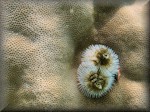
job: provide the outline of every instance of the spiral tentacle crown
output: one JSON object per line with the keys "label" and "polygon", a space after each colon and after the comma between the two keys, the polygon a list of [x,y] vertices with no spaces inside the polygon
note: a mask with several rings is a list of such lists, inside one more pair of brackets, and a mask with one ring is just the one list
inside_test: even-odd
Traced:
{"label": "spiral tentacle crown", "polygon": [[78,82],[79,88],[83,94],[87,96],[87,97],[98,98],[104,95],[109,91],[110,91],[115,81],[115,77],[118,75],[119,63],[118,55],[110,48],[106,46],[102,45],[91,45],[84,51],[82,55],[81,64],[80,64],[77,72],[78,76]]}

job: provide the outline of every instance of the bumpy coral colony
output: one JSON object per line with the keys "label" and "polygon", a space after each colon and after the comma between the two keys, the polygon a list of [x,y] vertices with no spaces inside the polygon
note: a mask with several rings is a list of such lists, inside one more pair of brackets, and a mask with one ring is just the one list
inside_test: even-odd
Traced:
{"label": "bumpy coral colony", "polygon": [[77,73],[78,75],[79,87],[81,91],[85,95],[88,97],[97,98],[102,96],[106,94],[112,87],[115,81],[115,78],[118,74],[119,65],[119,61],[118,57],[113,51],[113,50],[103,45],[91,45],[83,52],[81,62],[82,60],[82,62],[79,67]]}

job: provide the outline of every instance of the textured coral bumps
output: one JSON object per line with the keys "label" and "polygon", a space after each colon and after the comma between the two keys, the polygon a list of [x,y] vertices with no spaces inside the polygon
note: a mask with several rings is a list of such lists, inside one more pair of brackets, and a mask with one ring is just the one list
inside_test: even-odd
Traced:
{"label": "textured coral bumps", "polygon": [[114,84],[115,78],[118,75],[119,63],[118,55],[114,53],[115,52],[111,49],[103,45],[91,45],[83,52],[81,61],[83,62],[80,64],[77,72],[78,74],[79,87],[81,91],[85,95],[88,97],[96,98],[100,97],[104,95],[111,89],[113,84]]}
{"label": "textured coral bumps", "polygon": [[[79,40],[85,36],[90,34],[92,30],[93,22],[93,15],[94,8],[91,0],[86,1],[56,1],[58,0],[50,1],[36,1],[30,0],[26,1],[18,0],[20,1],[12,0],[3,0],[2,3],[2,31],[3,35],[2,42],[3,40],[4,61],[6,70],[4,71],[6,76],[8,76],[9,87],[8,98],[9,105],[13,108],[53,108],[64,108],[68,107],[72,108],[72,104],[74,103],[74,106],[79,104],[73,102],[75,100],[69,97],[74,97],[74,93],[73,95],[68,88],[73,88],[74,84],[70,84],[67,79],[72,76],[69,75],[72,61],[74,56],[75,47]],[[63,104],[59,102],[64,99],[64,96],[66,98]]]}

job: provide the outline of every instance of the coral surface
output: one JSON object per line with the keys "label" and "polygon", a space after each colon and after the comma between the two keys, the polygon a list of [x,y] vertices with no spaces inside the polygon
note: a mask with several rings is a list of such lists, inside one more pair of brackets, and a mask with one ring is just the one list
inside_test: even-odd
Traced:
{"label": "coral surface", "polygon": [[[109,0],[100,0],[101,2],[89,0],[84,1],[62,0],[64,1],[52,0],[51,1],[45,0],[1,0],[1,44],[2,55],[1,55],[3,75],[7,83],[7,99],[8,109],[77,109],[87,109],[91,110],[96,109],[100,109],[104,110],[129,108],[134,109],[147,109],[148,105],[148,95],[146,79],[148,67],[147,62],[148,57],[147,53],[148,49],[147,26],[147,16],[148,12],[146,0],[140,1],[136,0],[126,1],[120,0],[113,3]],[[88,46],[94,44],[102,44],[110,47],[118,54],[120,61],[121,76],[119,82],[115,84],[111,92],[104,96],[98,99],[91,99],[86,97],[78,90],[77,83],[77,69],[81,60],[81,54]]]}

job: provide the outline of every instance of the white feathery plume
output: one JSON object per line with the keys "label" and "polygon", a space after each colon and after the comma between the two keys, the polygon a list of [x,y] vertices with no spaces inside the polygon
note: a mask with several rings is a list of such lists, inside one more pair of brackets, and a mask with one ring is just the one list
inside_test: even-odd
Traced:
{"label": "white feathery plume", "polygon": [[[99,72],[99,68],[95,66],[95,65],[88,62],[82,62],[79,67],[77,72],[78,74],[78,78],[77,76],[79,83],[79,88],[83,94],[87,96],[87,97],[98,98],[104,95],[111,89],[115,79],[113,76],[112,77],[109,71],[100,70]],[[105,80],[103,82],[106,84],[101,85],[101,83],[99,84],[95,84],[100,81],[99,77],[101,77],[101,80]],[[98,76],[94,78],[94,75],[97,74],[96,76]],[[92,77],[92,80],[89,79]]]}
{"label": "white feathery plume", "polygon": [[[100,68],[104,70],[108,70],[109,72],[113,74],[117,74],[119,67],[119,62],[118,55],[115,53],[114,52],[112,49],[106,46],[102,45],[91,45],[83,52],[81,61],[84,62],[88,62],[86,61],[93,63],[98,63],[94,65],[97,66],[101,67]],[[108,63],[104,65],[100,64],[100,57],[102,57],[104,55],[107,54],[107,57],[105,57],[109,59],[106,59],[110,61]],[[99,56],[97,55],[102,54]]]}
{"label": "white feathery plume", "polygon": [[101,97],[111,90],[111,89],[114,84],[115,80],[115,76],[118,75],[119,63],[118,55],[110,48],[104,45],[91,45],[83,52],[81,62],[83,62],[79,65],[78,72],[77,70],[78,77],[77,77],[79,82],[78,84],[80,89],[82,93],[88,97],[97,98]]}

